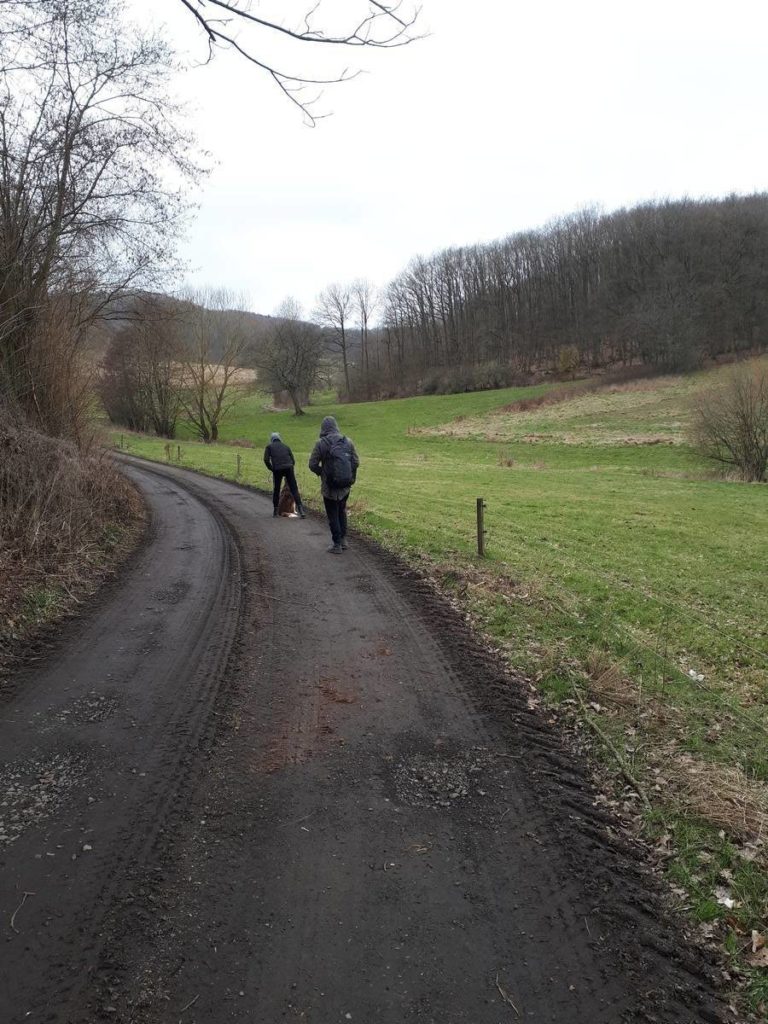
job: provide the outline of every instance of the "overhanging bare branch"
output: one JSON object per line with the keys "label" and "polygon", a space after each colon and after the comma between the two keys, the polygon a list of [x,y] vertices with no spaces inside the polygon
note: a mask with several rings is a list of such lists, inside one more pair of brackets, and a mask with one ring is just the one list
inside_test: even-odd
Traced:
{"label": "overhanging bare branch", "polygon": [[[317,99],[305,100],[301,95],[303,88],[312,85],[325,86],[350,81],[361,72],[346,69],[325,78],[281,69],[268,56],[272,48],[271,39],[283,38],[294,44],[302,43],[335,47],[361,47],[386,49],[405,46],[422,37],[414,31],[421,12],[420,6],[405,7],[403,1],[388,3],[367,0],[358,6],[365,8],[346,30],[330,32],[315,24],[315,18],[323,2],[319,0],[298,19],[296,28],[255,14],[250,8],[228,0],[179,0],[193,16],[204,34],[208,47],[207,63],[214,55],[216,48],[231,49],[268,75],[288,99],[301,110],[310,126],[314,125],[320,117],[311,110]],[[256,32],[245,42],[231,26],[238,23]],[[212,10],[224,12],[227,18],[213,18]]]}

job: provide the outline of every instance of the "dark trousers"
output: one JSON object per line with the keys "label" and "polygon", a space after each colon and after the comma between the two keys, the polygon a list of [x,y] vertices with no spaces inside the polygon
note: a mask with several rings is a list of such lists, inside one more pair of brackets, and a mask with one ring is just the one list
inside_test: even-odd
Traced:
{"label": "dark trousers", "polygon": [[278,507],[279,503],[279,498],[283,479],[285,479],[298,510],[302,505],[295,476],[294,468],[290,467],[286,469],[273,470],[273,504],[275,511]]}
{"label": "dark trousers", "polygon": [[346,508],[348,497],[338,500],[323,498],[331,534],[334,544],[340,544],[346,535],[347,531],[347,521]]}

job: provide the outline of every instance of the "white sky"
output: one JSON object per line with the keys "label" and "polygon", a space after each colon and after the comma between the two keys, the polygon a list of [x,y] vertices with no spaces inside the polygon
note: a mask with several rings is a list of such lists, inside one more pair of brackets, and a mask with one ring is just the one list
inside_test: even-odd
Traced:
{"label": "white sky", "polygon": [[[656,197],[768,190],[768,7],[763,0],[648,0],[625,3],[608,0],[423,0],[422,28],[432,35],[402,50],[378,51],[322,51],[327,71],[350,65],[371,70],[356,81],[327,88],[320,106],[334,114],[311,130],[265,76],[232,53],[220,53],[212,63],[180,75],[179,91],[194,101],[193,125],[218,164],[200,194],[200,210],[183,251],[195,283],[227,286],[245,294],[255,312],[271,312],[286,295],[294,295],[311,311],[316,293],[328,283],[365,276],[382,286],[416,254],[502,236],[594,202],[609,209]],[[191,18],[178,0],[129,0],[142,17],[161,13],[170,33],[184,46],[196,40]],[[289,70],[319,70],[305,46],[280,51]],[[326,0],[328,11],[365,8],[365,0]],[[304,14],[303,0],[275,0],[279,10]],[[267,13],[276,3],[263,0],[253,8]]]}

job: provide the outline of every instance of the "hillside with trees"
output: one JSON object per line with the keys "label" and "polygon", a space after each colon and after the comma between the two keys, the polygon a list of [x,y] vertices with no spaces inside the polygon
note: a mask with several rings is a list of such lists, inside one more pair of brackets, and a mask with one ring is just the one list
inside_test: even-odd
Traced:
{"label": "hillside with trees", "polygon": [[[762,351],[768,342],[768,195],[715,199],[662,201],[606,213],[586,209],[536,230],[517,233],[490,243],[446,249],[428,257],[415,257],[379,297],[379,328],[366,332],[367,357],[355,359],[352,393],[373,397],[416,392],[473,390],[502,386],[553,370],[564,376],[609,367],[645,366],[661,370],[691,369],[720,356]],[[356,318],[367,326],[370,308]]]}

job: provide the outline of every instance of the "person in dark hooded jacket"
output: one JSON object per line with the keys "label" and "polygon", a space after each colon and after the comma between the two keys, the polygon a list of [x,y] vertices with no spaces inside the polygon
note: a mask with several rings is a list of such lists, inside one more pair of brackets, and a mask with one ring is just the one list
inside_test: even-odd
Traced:
{"label": "person in dark hooded jacket", "polygon": [[305,512],[302,504],[294,471],[295,461],[292,451],[282,440],[279,433],[273,432],[264,452],[264,463],[273,475],[273,516],[277,517],[282,481],[285,479],[295,503],[297,511],[301,517],[305,519]]}
{"label": "person in dark hooded jacket", "polygon": [[[340,434],[337,422],[334,417],[328,416],[322,421],[319,439],[316,443],[309,460],[309,469],[321,478],[321,488],[333,543],[327,550],[332,553],[337,554],[347,549],[346,537],[347,529],[346,507],[351,485],[355,481],[360,459],[351,440]],[[330,477],[330,469],[336,457],[348,460],[351,467],[351,479],[348,485],[340,485]]]}

